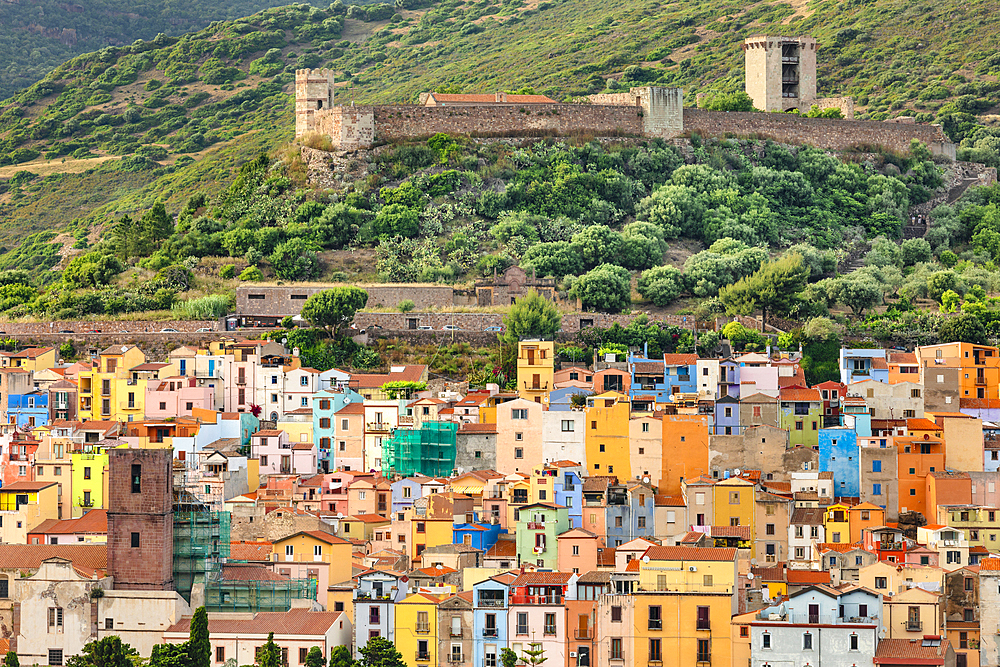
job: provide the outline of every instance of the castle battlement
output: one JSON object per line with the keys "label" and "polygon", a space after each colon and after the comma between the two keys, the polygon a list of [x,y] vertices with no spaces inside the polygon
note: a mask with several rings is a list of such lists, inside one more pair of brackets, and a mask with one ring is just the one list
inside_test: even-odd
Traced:
{"label": "castle battlement", "polygon": [[334,105],[334,72],[330,69],[297,69],[295,74],[296,126],[296,137],[317,131],[316,112],[331,109]]}

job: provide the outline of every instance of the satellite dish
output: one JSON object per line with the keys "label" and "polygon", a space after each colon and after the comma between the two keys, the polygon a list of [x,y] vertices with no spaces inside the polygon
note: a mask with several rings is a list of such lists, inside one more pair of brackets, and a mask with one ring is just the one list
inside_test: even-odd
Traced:
{"label": "satellite dish", "polygon": [[759,561],[755,558],[752,558],[751,561],[750,560],[752,566],[757,566],[758,562]]}
{"label": "satellite dish", "polygon": [[755,576],[753,572],[749,572],[747,575],[747,579],[751,581],[755,578]]}
{"label": "satellite dish", "polygon": [[344,400],[345,404],[351,403],[351,399],[350,397],[346,397]]}
{"label": "satellite dish", "polygon": [[741,472],[739,468],[735,468],[733,472],[734,472],[734,476],[738,476],[742,473]]}
{"label": "satellite dish", "polygon": [[642,480],[643,482],[648,484],[650,482],[650,478],[648,477],[643,477]]}
{"label": "satellite dish", "polygon": [[444,567],[440,564],[436,565],[436,567],[437,570],[442,570],[443,568]]}
{"label": "satellite dish", "polygon": [[648,564],[650,561],[650,559],[648,555],[644,555],[642,559],[643,562]]}
{"label": "satellite dish", "polygon": [[340,512],[337,513],[337,518],[340,519],[344,518],[343,517],[343,514]]}

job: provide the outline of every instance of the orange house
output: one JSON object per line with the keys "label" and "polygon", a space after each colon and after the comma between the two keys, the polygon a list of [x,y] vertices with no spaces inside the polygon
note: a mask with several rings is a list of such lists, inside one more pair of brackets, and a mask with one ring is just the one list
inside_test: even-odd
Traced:
{"label": "orange house", "polygon": [[694,479],[702,475],[709,474],[709,423],[707,415],[664,415],[662,428],[663,438],[662,469],[659,493],[670,496],[682,496],[682,482],[686,479]]}
{"label": "orange house", "polygon": [[856,543],[862,540],[864,530],[870,530],[874,528],[885,526],[885,511],[880,507],[869,502],[865,502],[851,507],[848,510],[850,530],[850,543]]}
{"label": "orange house", "polygon": [[960,398],[997,399],[1000,395],[1000,355],[996,347],[957,342],[916,348],[916,354],[925,377],[934,373],[934,368],[942,366],[959,368]]}
{"label": "orange house", "polygon": [[888,356],[887,363],[889,371],[888,380],[889,384],[908,382],[920,383],[920,366],[916,354],[911,352],[893,352],[889,351]]}
{"label": "orange house", "polygon": [[579,574],[583,574],[597,569],[597,560],[599,540],[597,535],[581,528],[576,528],[565,532],[557,537],[558,553],[558,570],[562,572],[573,572]]}
{"label": "orange house", "polygon": [[[926,478],[926,502],[928,509],[935,514],[931,515],[936,517],[938,505],[972,505],[972,486],[971,477],[968,472],[938,470],[928,474]],[[925,518],[929,518],[926,514]]]}
{"label": "orange house", "polygon": [[921,438],[901,437],[894,438],[897,447],[898,489],[898,504],[899,512],[918,511],[926,518],[936,516],[936,507],[928,507],[926,493],[926,478],[929,473],[945,470],[945,459],[944,444],[942,440],[925,435]]}

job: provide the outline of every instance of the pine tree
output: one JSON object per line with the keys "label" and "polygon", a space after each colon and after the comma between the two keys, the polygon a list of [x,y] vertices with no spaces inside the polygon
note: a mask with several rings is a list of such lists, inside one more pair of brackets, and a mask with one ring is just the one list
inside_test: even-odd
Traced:
{"label": "pine tree", "polygon": [[535,667],[544,663],[547,659],[544,655],[544,649],[541,643],[532,643],[529,650],[523,651],[522,660],[526,663]]}
{"label": "pine tree", "polygon": [[326,663],[323,657],[321,648],[314,646],[310,648],[305,661],[306,667],[325,667]]}
{"label": "pine tree", "polygon": [[257,667],[281,667],[282,663],[282,653],[281,649],[273,640],[274,633],[270,632],[266,643],[261,648],[259,655],[257,657]]}
{"label": "pine tree", "polygon": [[191,667],[211,667],[211,645],[209,634],[207,612],[206,607],[202,606],[196,609],[191,620],[188,647],[189,658]]}

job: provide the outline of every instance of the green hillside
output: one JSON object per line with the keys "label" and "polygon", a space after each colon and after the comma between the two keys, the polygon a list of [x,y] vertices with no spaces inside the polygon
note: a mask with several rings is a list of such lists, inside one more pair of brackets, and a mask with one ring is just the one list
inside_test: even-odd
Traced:
{"label": "green hillside", "polygon": [[[0,246],[12,249],[32,232],[90,234],[120,213],[145,209],[161,198],[175,214],[194,188],[212,195],[233,179],[233,168],[258,152],[276,149],[292,138],[291,84],[296,67],[332,66],[338,73],[340,99],[367,102],[415,101],[418,92],[441,87],[469,92],[528,87],[560,99],[643,84],[682,86],[690,104],[698,92],[740,90],[743,76],[741,40],[754,33],[812,34],[820,38],[820,95],[854,95],[863,114],[876,119],[914,113],[923,121],[939,120],[955,140],[966,137],[967,155],[995,161],[992,133],[975,127],[1000,99],[998,37],[992,23],[1000,2],[873,0],[801,2],[674,1],[532,0],[448,0],[422,5],[399,0],[400,7],[384,4],[348,7],[337,2],[325,9],[297,5],[267,10],[248,18],[216,23],[182,37],[163,37],[82,55],[63,63],[41,81],[0,104],[0,166],[0,220]],[[25,170],[42,178],[12,177]]]}

